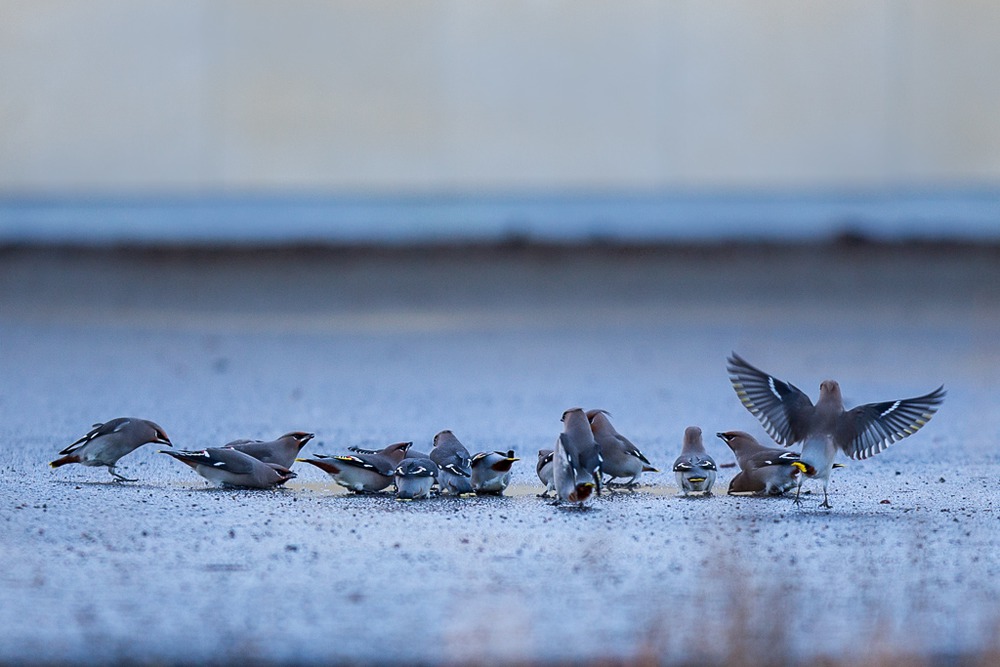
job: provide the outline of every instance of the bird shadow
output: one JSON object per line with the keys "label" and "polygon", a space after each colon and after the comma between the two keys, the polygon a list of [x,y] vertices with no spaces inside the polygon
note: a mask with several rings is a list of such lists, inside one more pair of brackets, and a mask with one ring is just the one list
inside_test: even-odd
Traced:
{"label": "bird shadow", "polygon": [[693,494],[687,494],[677,493],[674,497],[682,501],[687,501],[698,502],[715,499],[715,494],[705,494],[701,493]]}
{"label": "bird shadow", "polygon": [[106,481],[86,480],[71,480],[61,479],[59,480],[51,480],[51,483],[63,486],[72,486],[76,488],[86,487],[99,488],[147,489],[161,489],[161,486],[144,482],[127,482],[111,479]]}
{"label": "bird shadow", "polygon": [[546,504],[551,506],[557,511],[573,514],[583,514],[596,513],[600,511],[595,505],[591,504],[565,503],[556,503],[550,502]]}

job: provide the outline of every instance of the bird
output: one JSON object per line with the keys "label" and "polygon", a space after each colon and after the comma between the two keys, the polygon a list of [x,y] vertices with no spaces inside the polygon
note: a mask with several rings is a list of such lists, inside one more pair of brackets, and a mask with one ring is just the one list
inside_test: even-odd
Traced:
{"label": "bird", "polygon": [[95,423],[89,432],[58,453],[63,457],[49,463],[50,467],[57,468],[70,463],[78,463],[87,467],[102,466],[107,467],[115,481],[128,482],[137,481],[124,477],[116,472],[116,464],[124,456],[146,443],[152,443],[173,446],[162,427],[152,421],[129,417],[119,417],[103,423]]}
{"label": "bird", "polygon": [[549,497],[549,492],[555,490],[553,479],[553,465],[554,449],[540,449],[538,453],[538,460],[536,466],[536,473],[539,479],[546,488],[538,497],[545,498]]}
{"label": "bird", "polygon": [[610,420],[610,413],[600,408],[586,412],[595,440],[599,447],[602,460],[601,473],[608,476],[607,484],[610,485],[617,478],[629,478],[623,485],[628,488],[633,487],[638,477],[644,472],[659,472],[633,443],[617,432]]}
{"label": "bird", "polygon": [[397,500],[409,500],[429,498],[438,472],[438,466],[429,458],[404,458],[397,466],[393,473]]}
{"label": "bird", "polygon": [[222,486],[266,489],[281,485],[296,477],[296,473],[283,466],[273,463],[266,463],[237,449],[224,448],[209,448],[198,451],[179,451],[159,450],[190,466],[197,473],[209,481]]}
{"label": "bird", "polygon": [[403,459],[406,451],[412,443],[408,442],[393,443],[379,450],[369,450],[349,455],[315,455],[311,458],[299,459],[295,460],[316,466],[332,477],[337,484],[355,493],[372,493],[381,491],[393,483],[395,469]]}
{"label": "bird", "polygon": [[799,461],[799,453],[789,450],[764,446],[748,433],[740,431],[728,431],[715,434],[728,445],[735,456],[741,471],[730,480],[728,493],[756,492],[771,495],[781,495],[796,487],[800,470],[792,464]]}
{"label": "bird", "polygon": [[570,502],[582,507],[599,488],[601,471],[601,460],[600,449],[595,440],[585,413],[581,408],[572,408],[564,412],[561,419],[564,425],[563,432],[557,439],[553,459],[553,482],[557,496],[557,502]]}
{"label": "bird", "polygon": [[733,387],[744,406],[761,422],[771,437],[780,444],[788,446],[799,442],[803,443],[800,460],[791,464],[802,473],[797,484],[796,504],[804,478],[819,479],[823,485],[824,499],[820,507],[831,509],[828,494],[829,479],[837,452],[842,452],[853,459],[864,459],[878,454],[891,444],[915,433],[929,421],[942,403],[946,393],[943,385],[922,396],[861,405],[845,411],[839,382],[832,380],[821,381],[819,398],[815,406],[801,390],[758,369],[733,352],[729,358],[727,367]]}
{"label": "bird", "polygon": [[465,495],[474,493],[471,480],[472,471],[470,454],[465,447],[450,430],[444,430],[434,436],[433,447],[429,456],[439,467],[438,483],[442,491],[447,491],[455,495]]}
{"label": "bird", "polygon": [[[766,447],[749,434],[741,431],[728,431],[715,434],[730,447],[735,455],[741,471],[730,480],[728,494],[752,492],[770,495],[781,495],[797,486],[800,470],[794,464],[800,460],[800,454],[790,450]],[[842,468],[844,464],[834,463],[833,468]]]}
{"label": "bird", "polygon": [[235,440],[223,445],[223,447],[237,450],[250,455],[265,463],[274,463],[285,468],[290,468],[305,444],[315,437],[313,433],[308,433],[300,431],[294,431],[285,434],[272,441],[248,440]]}
{"label": "bird", "polygon": [[520,459],[514,457],[513,449],[506,452],[480,452],[471,458],[471,482],[474,492],[478,495],[501,495],[510,483],[512,464]]}
{"label": "bird", "polygon": [[690,426],[685,429],[681,455],[675,460],[673,468],[678,484],[686,497],[690,492],[700,492],[707,496],[711,496],[711,491],[717,476],[717,467],[714,460],[706,452],[702,439],[702,430],[696,426]]}

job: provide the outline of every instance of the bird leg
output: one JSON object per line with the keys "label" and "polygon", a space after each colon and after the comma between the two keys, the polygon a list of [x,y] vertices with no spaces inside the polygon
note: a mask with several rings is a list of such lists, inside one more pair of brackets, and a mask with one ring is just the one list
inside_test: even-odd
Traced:
{"label": "bird leg", "polygon": [[796,494],[794,500],[794,505],[799,505],[801,501],[800,500],[801,488],[803,479],[800,479],[796,489]]}
{"label": "bird leg", "polygon": [[135,482],[139,480],[137,479],[127,478],[119,474],[115,470],[115,466],[113,465],[108,467],[109,472],[112,476],[117,482]]}
{"label": "bird leg", "polygon": [[832,509],[832,505],[829,504],[826,485],[825,484],[823,489],[824,493],[824,501],[820,505],[821,508]]}

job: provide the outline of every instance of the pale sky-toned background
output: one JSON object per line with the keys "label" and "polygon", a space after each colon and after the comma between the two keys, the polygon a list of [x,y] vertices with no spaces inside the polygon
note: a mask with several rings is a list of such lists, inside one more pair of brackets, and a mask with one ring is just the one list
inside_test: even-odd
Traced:
{"label": "pale sky-toned background", "polygon": [[[806,227],[884,219],[896,225],[930,196],[935,220],[995,234],[1000,226],[1000,3],[984,0],[764,2],[424,1],[70,0],[0,0],[0,235],[15,236],[27,229],[95,229],[112,216],[51,211],[51,201],[78,198],[110,200],[270,197],[353,197],[369,203],[399,197],[461,197],[467,204],[498,197],[611,197],[615,203],[653,196],[657,203],[647,227],[664,233],[697,225],[698,214],[670,216],[672,202],[693,196],[709,217],[718,197],[750,196],[752,208],[806,198],[825,212],[801,217]],[[548,223],[529,208],[465,217],[489,232],[521,225],[544,235]],[[192,216],[173,213],[156,222],[145,208],[130,224],[184,228]],[[834,210],[838,201],[860,195],[864,205],[845,214]],[[369,215],[367,227],[393,234],[394,222]],[[402,219],[419,233],[422,218],[404,205]],[[338,234],[335,214],[312,230]],[[767,209],[735,218],[737,226],[765,216]],[[629,212],[604,212],[611,228]]]}

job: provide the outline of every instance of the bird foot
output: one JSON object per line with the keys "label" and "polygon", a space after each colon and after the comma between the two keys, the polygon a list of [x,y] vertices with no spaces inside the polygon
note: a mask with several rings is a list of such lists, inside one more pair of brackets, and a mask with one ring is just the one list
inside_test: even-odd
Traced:
{"label": "bird foot", "polygon": [[128,478],[115,472],[113,469],[108,469],[115,482],[136,482],[139,480],[136,478]]}

